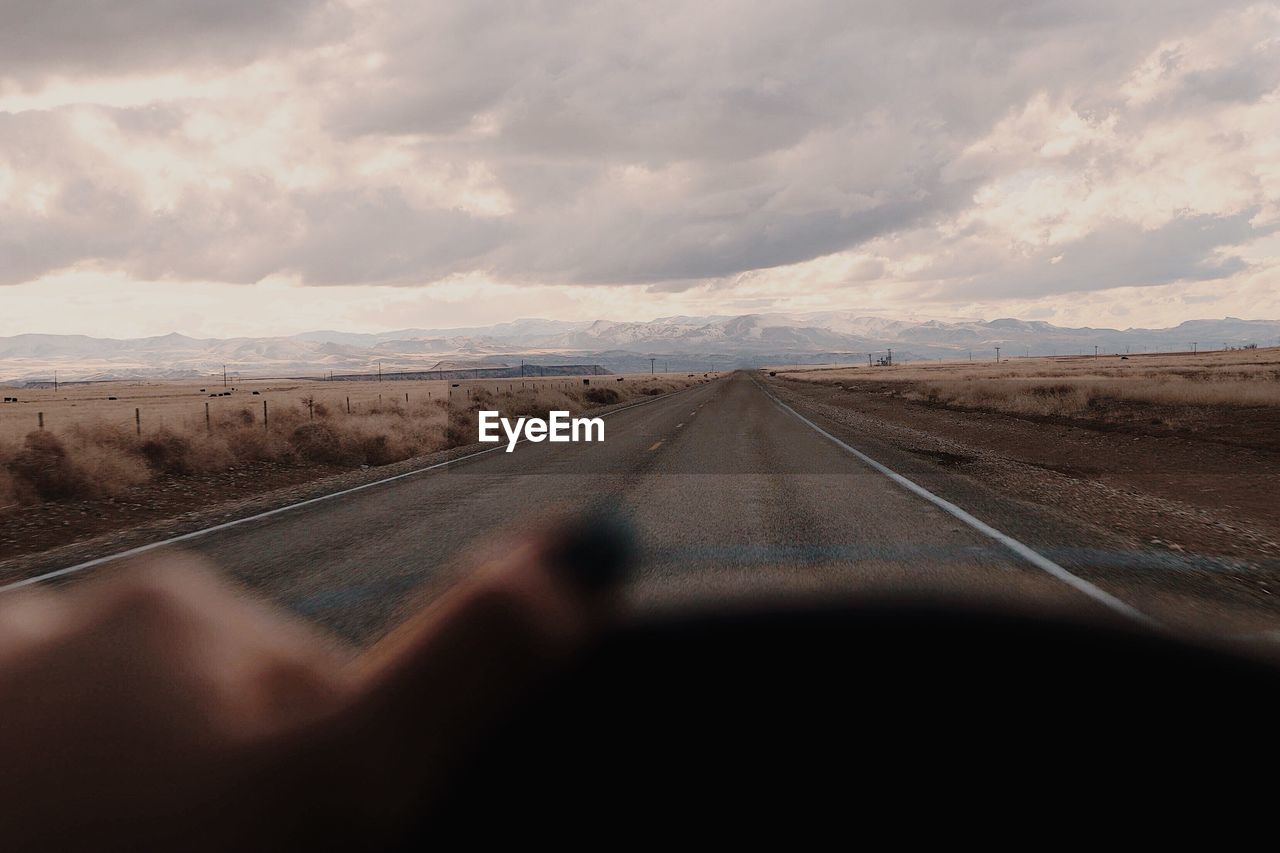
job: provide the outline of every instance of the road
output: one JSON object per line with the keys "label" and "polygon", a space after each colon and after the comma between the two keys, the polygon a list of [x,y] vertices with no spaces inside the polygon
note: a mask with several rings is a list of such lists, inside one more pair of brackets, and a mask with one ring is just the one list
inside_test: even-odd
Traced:
{"label": "road", "polygon": [[[636,608],[819,595],[950,597],[1151,622],[1212,636],[1264,640],[1269,650],[1280,636],[1272,600],[1211,561],[1207,569],[1188,566],[1078,519],[1076,514],[1014,499],[998,483],[957,472],[943,460],[892,439],[876,420],[835,418],[805,386],[741,372],[610,413],[604,443],[521,443],[514,452],[490,451],[193,533],[151,552],[177,547],[203,556],[251,593],[278,603],[358,644],[370,642],[449,581],[505,547],[518,532],[560,514],[578,514],[603,505],[628,517],[637,532],[641,559],[627,595]],[[50,573],[62,581],[112,569],[120,562],[111,554]],[[9,586],[38,582],[48,573]]]}
{"label": "road", "polygon": [[[909,490],[853,453],[860,436],[825,436],[749,374],[740,373],[620,411],[608,417],[605,442],[588,444],[521,443],[513,453],[491,452],[464,458],[442,468],[243,523],[186,541],[179,547],[204,556],[245,586],[360,644],[376,637],[428,591],[502,547],[509,535],[557,513],[578,513],[601,505],[620,510],[632,520],[643,553],[629,596],[637,608],[759,595],[778,597],[838,592],[866,595],[958,595],[990,601],[1114,613],[1102,591],[1073,575],[1058,578],[945,508]],[[1056,522],[1029,526],[1019,513],[1020,536],[1032,533],[1032,539],[1072,541],[1082,535]],[[980,517],[1006,513],[989,494],[967,496],[982,506],[963,506]],[[900,471],[909,463],[883,459]]]}

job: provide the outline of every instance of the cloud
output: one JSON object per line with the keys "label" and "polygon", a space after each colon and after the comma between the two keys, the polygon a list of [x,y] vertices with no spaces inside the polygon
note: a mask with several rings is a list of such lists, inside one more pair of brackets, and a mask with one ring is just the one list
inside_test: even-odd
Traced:
{"label": "cloud", "polygon": [[282,265],[310,283],[337,285],[358,282],[413,282],[428,268],[436,279],[474,269],[508,234],[509,226],[501,220],[473,216],[461,210],[417,209],[400,192],[390,187],[371,193],[323,193],[307,197],[301,210],[306,226],[301,240],[289,248]]}
{"label": "cloud", "polygon": [[876,291],[962,307],[1127,287],[1254,280],[1266,261],[1231,248],[1272,233],[1280,218],[1280,179],[1273,130],[1280,122],[1280,49],[1277,5],[1179,0],[1118,4],[1096,0],[867,2],[540,4],[292,1],[274,3],[125,2],[78,5],[20,0],[6,4],[0,70],[0,283],[15,285],[68,269],[99,269],[144,281],[251,283],[282,275],[309,284],[422,286],[468,274],[529,287],[627,285],[658,301],[715,294],[726,304],[758,304],[790,286],[817,307]]}
{"label": "cloud", "polygon": [[0,5],[0,58],[0,76],[30,86],[49,76],[140,72],[158,69],[227,66],[254,60],[269,50],[283,48],[298,39],[334,36],[340,19],[337,4],[323,0],[217,0],[111,0],[87,3],[70,0],[5,0]]}
{"label": "cloud", "polygon": [[[1150,232],[1125,221],[1104,222],[1084,236],[1065,245],[1045,247],[1030,255],[1013,260],[993,258],[979,265],[983,271],[947,284],[946,293],[957,298],[1029,297],[1195,281],[1219,281],[1246,269],[1246,262],[1228,249],[1271,232],[1251,226],[1252,210],[1229,216],[1181,216]],[[936,269],[927,271],[924,275],[946,273]]]}

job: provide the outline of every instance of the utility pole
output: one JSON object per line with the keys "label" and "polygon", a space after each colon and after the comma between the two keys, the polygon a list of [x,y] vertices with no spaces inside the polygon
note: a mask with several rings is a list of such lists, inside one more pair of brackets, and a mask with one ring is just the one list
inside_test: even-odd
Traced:
{"label": "utility pole", "polygon": [[228,382],[227,381],[227,375],[226,366],[224,363],[223,367],[223,374],[224,388],[227,387]]}
{"label": "utility pole", "polygon": [[56,393],[58,390],[58,379],[57,372],[55,369],[54,374],[54,389]]}
{"label": "utility pole", "polygon": [[655,374],[655,366],[656,358],[652,357],[650,358],[651,366],[651,375]]}
{"label": "utility pole", "polygon": [[382,367],[381,362],[378,362],[378,382],[382,382]]}
{"label": "utility pole", "polygon": [[887,351],[887,357],[886,362],[887,366],[892,366],[892,350],[890,347]]}
{"label": "utility pole", "polygon": [[1197,350],[1198,342],[1192,342],[1193,354],[1197,354]]}
{"label": "utility pole", "polygon": [[525,361],[523,358],[521,361],[521,370],[520,375],[522,379],[525,377]]}
{"label": "utility pole", "polygon": [[1000,361],[1000,351],[1001,347],[997,346],[995,347],[996,355],[996,363],[998,364]]}
{"label": "utility pole", "polygon": [[1098,345],[1095,345],[1095,358],[1097,358],[1099,349]]}

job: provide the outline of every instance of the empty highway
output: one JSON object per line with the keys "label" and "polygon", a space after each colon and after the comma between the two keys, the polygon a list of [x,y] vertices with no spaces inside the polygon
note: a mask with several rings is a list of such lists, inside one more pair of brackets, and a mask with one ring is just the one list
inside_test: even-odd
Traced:
{"label": "empty highway", "polygon": [[955,595],[987,601],[1078,610],[1106,618],[1166,617],[1181,606],[1177,580],[1069,556],[1107,551],[1105,535],[1003,500],[997,492],[877,443],[874,435],[855,435],[804,411],[803,402],[761,378],[742,372],[612,413],[603,443],[521,443],[511,454],[498,450],[460,459],[446,466],[239,524],[182,542],[179,547],[204,556],[243,585],[360,644],[378,636],[426,591],[500,548],[513,532],[553,515],[606,506],[626,514],[635,526],[642,554],[629,597],[637,608],[762,595],[772,600],[810,594],[922,596]]}

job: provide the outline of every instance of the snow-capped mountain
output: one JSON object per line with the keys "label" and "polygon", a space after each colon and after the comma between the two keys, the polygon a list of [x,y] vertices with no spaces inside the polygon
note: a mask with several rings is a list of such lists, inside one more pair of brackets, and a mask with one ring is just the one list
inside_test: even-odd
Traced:
{"label": "snow-capped mountain", "polygon": [[828,362],[854,360],[892,348],[897,360],[964,356],[968,351],[985,358],[999,345],[1007,355],[1039,355],[1102,352],[1211,349],[1249,344],[1280,346],[1280,322],[1231,318],[1188,321],[1170,329],[1105,329],[1060,327],[1044,322],[1005,318],[988,321],[902,320],[831,311],[806,314],[767,313],[730,316],[671,316],[645,322],[526,319],[490,326],[447,329],[405,329],[379,333],[316,331],[286,337],[201,339],[175,334],[127,340],[71,335],[21,335],[0,339],[0,381],[45,380],[56,370],[63,379],[201,376],[226,368],[247,376],[303,376],[337,372],[366,372],[380,364],[391,370],[431,369],[440,361],[511,363],[597,363],[614,370],[646,370],[653,356],[674,369],[724,368],[782,362]]}

